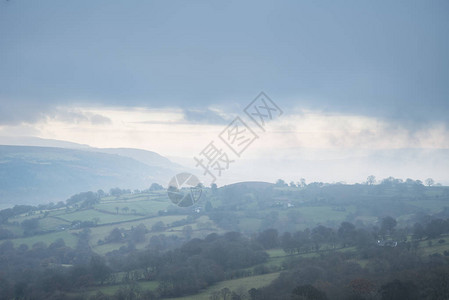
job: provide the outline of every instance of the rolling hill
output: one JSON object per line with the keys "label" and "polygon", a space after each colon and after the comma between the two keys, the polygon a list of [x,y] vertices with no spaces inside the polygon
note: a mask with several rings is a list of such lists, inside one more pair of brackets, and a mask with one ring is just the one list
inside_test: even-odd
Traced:
{"label": "rolling hill", "polygon": [[118,187],[130,189],[141,189],[148,188],[154,181],[164,185],[173,175],[182,170],[181,166],[153,152],[143,150],[129,149],[100,149],[93,148],[75,149],[53,147],[17,146],[0,145],[0,203],[3,207],[18,204],[35,204],[61,201],[76,193],[84,191],[102,189],[107,190],[114,187]]}

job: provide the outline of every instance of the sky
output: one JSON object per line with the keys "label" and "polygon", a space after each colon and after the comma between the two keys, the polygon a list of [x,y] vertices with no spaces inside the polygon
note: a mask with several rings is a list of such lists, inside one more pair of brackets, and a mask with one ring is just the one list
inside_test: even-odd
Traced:
{"label": "sky", "polygon": [[[195,165],[194,158],[213,140],[224,150],[227,146],[220,143],[219,134],[239,115],[259,136],[230,167],[220,180],[225,183],[241,180],[273,180],[280,177],[296,181],[303,177],[311,180],[360,182],[372,173],[381,178],[389,175],[424,179],[429,176],[449,185],[449,158],[446,151],[449,147],[449,4],[446,0],[416,1],[84,1],[10,0],[0,2],[0,136],[28,136],[64,140],[99,147],[131,147],[154,151],[190,167]],[[263,90],[282,111],[282,115],[270,121],[264,131],[252,123],[243,110]]]}

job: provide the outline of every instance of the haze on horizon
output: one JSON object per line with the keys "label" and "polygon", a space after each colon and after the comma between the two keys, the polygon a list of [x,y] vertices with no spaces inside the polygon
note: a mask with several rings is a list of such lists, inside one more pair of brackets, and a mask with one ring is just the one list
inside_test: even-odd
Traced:
{"label": "haze on horizon", "polygon": [[243,110],[262,90],[285,112],[267,125],[265,132],[253,126],[259,137],[218,179],[218,185],[245,180],[293,180],[362,182],[371,173],[380,179],[390,176],[423,180],[428,177],[449,185],[449,37],[449,3],[445,1],[346,1],[337,3],[333,1],[247,1],[144,2],[96,1],[75,2],[10,0],[0,2],[0,137],[0,144],[12,137],[35,137],[68,141],[98,147],[117,147],[138,148],[153,151],[191,168],[196,166],[193,158],[237,116],[245,117]]}

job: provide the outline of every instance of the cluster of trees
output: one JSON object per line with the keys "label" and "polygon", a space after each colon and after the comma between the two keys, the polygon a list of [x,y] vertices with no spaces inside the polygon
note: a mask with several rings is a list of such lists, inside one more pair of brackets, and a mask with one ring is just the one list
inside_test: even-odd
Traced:
{"label": "cluster of trees", "polygon": [[[411,185],[423,185],[423,182],[421,180],[415,180],[408,178],[404,180],[397,178],[391,177],[391,176],[378,181],[374,175],[370,175],[364,183],[364,184],[371,185],[377,184],[390,185],[404,184]],[[299,182],[292,181],[288,184],[282,179],[278,179],[275,184],[276,186],[280,187],[284,187],[288,186],[293,187],[302,187],[302,188],[307,186],[305,178],[301,178]],[[424,182],[426,186],[431,186],[435,185],[440,186],[442,185],[437,183],[431,178],[427,178]],[[323,183],[315,182],[311,184],[316,184],[323,185]]]}
{"label": "cluster of trees", "polygon": [[301,178],[300,181],[295,183],[296,182],[292,181],[288,184],[282,179],[278,179],[275,184],[276,186],[280,187],[284,187],[288,186],[293,187],[299,187],[303,188],[307,186],[306,181],[304,178]]}
{"label": "cluster of trees", "polygon": [[33,206],[27,205],[16,205],[12,208],[8,208],[3,210],[0,210],[0,224],[5,224],[8,220],[10,218],[14,216],[30,212],[38,209],[38,208]]}
{"label": "cluster of trees", "polygon": [[[90,233],[89,229],[85,229],[78,234],[79,240],[75,249],[66,246],[63,240],[59,240],[47,247],[43,242],[37,243],[30,249],[25,244],[15,249],[11,241],[6,241],[0,244],[0,299],[45,299],[60,298],[69,299],[68,293],[75,292],[87,287],[109,283],[131,283],[140,280],[155,280],[159,282],[159,287],[156,293],[147,292],[132,288],[121,289],[117,294],[117,299],[124,295],[138,295],[150,299],[158,297],[172,297],[195,293],[212,284],[228,278],[234,278],[242,275],[238,270],[266,262],[268,256],[258,244],[244,237],[240,233],[232,232],[222,235],[212,234],[203,239],[193,239],[176,249],[162,252],[156,247],[124,254],[119,251],[114,251],[104,258],[92,253],[88,242]],[[97,295],[101,299],[105,299],[105,295]],[[125,274],[118,278],[117,273]],[[62,267],[62,265],[71,265],[71,267]]]}
{"label": "cluster of trees", "polygon": [[155,244],[155,240],[150,241],[150,249],[125,256],[115,255],[108,256],[109,263],[114,272],[127,272],[131,278],[146,280],[156,280],[160,283],[157,294],[164,297],[173,297],[195,293],[204,288],[224,279],[242,276],[237,270],[265,262],[268,256],[258,244],[235,232],[230,232],[223,235],[211,234],[204,239],[192,239],[178,248],[161,253]]}
{"label": "cluster of trees", "polygon": [[[248,184],[242,183],[226,186],[214,191],[206,192],[206,199],[214,204],[204,211],[217,225],[226,230],[233,230],[248,233],[247,229],[239,224],[239,219],[244,218],[258,219],[262,222],[257,230],[263,230],[274,227],[280,231],[293,231],[305,226],[314,226],[315,221],[305,216],[300,221],[301,207],[316,206],[325,206],[338,209],[351,207],[351,212],[347,212],[346,220],[355,223],[358,216],[380,216],[391,215],[396,217],[404,215],[411,215],[423,212],[422,208],[409,202],[409,200],[420,201],[449,199],[449,188],[435,185],[426,187],[421,181],[409,179],[403,180],[390,177],[383,180],[378,184],[360,184],[348,185],[339,183],[333,184],[314,182],[307,184],[299,182],[300,188],[278,188],[287,186],[286,181],[280,180],[275,184],[268,184],[258,183]],[[330,220],[325,225],[334,227],[339,225]],[[288,213],[280,213],[284,210],[288,210]],[[376,182],[374,176],[371,181]]]}
{"label": "cluster of trees", "polygon": [[[404,247],[399,246],[394,248],[385,247],[369,248],[355,252],[330,252],[314,258],[292,258],[283,265],[287,269],[275,280],[269,286],[251,291],[254,299],[262,300],[267,299],[352,299],[356,300],[371,299],[449,299],[449,289],[447,284],[449,276],[449,258],[436,255],[424,257]],[[364,268],[358,261],[363,258]]]}
{"label": "cluster of trees", "polygon": [[[449,289],[447,284],[449,277],[449,252],[424,257],[417,248],[417,240],[436,238],[449,233],[449,219],[430,219],[423,223],[416,223],[413,228],[408,230],[413,236],[414,241],[410,241],[398,243],[396,247],[380,247],[375,241],[384,237],[390,238],[400,229],[396,229],[397,221],[391,217],[386,217],[381,220],[380,227],[373,227],[369,229],[358,228],[349,222],[343,222],[337,230],[321,226],[292,233],[285,233],[279,236],[277,231],[273,229],[266,230],[255,236],[255,240],[266,249],[281,247],[288,253],[298,253],[319,250],[322,245],[332,249],[338,244],[338,247],[355,246],[355,250],[342,252],[330,251],[319,252],[320,256],[312,258],[292,257],[284,263],[284,267],[287,271],[281,273],[280,277],[267,287],[250,291],[251,299],[354,299],[449,299]],[[363,268],[359,261],[363,261]]]}
{"label": "cluster of trees", "polygon": [[353,224],[349,222],[342,222],[340,226],[336,229],[329,227],[319,225],[311,229],[307,228],[301,231],[291,232],[284,232],[281,236],[276,229],[268,229],[263,231],[255,236],[255,240],[265,249],[281,248],[288,254],[299,253],[316,252],[323,248],[330,249],[344,248],[351,246],[356,246],[360,248],[376,244],[378,240],[387,237],[387,233],[392,233],[396,225],[396,220],[389,216],[382,219],[380,228],[376,227],[366,228],[358,228]]}
{"label": "cluster of trees", "polygon": [[79,193],[72,196],[68,199],[66,201],[67,206],[75,206],[80,208],[84,208],[91,207],[96,204],[99,203],[100,197],[104,195],[104,193],[101,189],[97,192],[91,192],[93,191]]}
{"label": "cluster of trees", "polygon": [[449,234],[449,218],[447,219],[436,218],[429,220],[423,224],[421,223],[415,223],[413,227],[413,237],[418,240],[421,240],[425,238],[431,239],[439,237],[444,234]]}
{"label": "cluster of trees", "polygon": [[[0,299],[50,299],[53,294],[57,291],[65,291],[78,289],[90,283],[101,282],[103,277],[97,272],[106,265],[99,266],[97,263],[103,259],[93,254],[88,244],[89,230],[83,230],[78,234],[79,240],[75,248],[71,248],[65,245],[64,241],[60,239],[47,246],[42,242],[35,243],[31,248],[24,244],[16,248],[11,241],[6,241],[0,244]],[[74,265],[74,267],[68,268],[61,267],[64,265]]]}
{"label": "cluster of trees", "polygon": [[149,232],[145,225],[141,223],[137,227],[133,227],[129,230],[120,229],[116,227],[106,236],[104,240],[99,240],[97,244],[114,243],[118,243],[127,242],[134,245],[135,244],[140,243],[145,241],[145,234]]}

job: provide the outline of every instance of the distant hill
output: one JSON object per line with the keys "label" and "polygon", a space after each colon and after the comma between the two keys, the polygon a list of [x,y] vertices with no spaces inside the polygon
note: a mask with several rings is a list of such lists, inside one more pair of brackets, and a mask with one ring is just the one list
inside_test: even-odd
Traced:
{"label": "distant hill", "polygon": [[180,165],[172,162],[167,158],[162,156],[157,153],[150,151],[140,149],[128,148],[90,148],[92,151],[105,153],[118,155],[131,158],[135,160],[150,166],[160,167],[165,168],[169,166],[177,168],[184,168]]}
{"label": "distant hill", "polygon": [[182,166],[173,163],[168,159],[153,152],[134,149],[97,149],[89,147],[74,149],[51,147],[21,146],[2,145],[0,149],[0,202],[1,206],[19,204],[33,204],[64,200],[72,195],[83,191],[103,189],[107,190],[114,187],[133,189],[142,189],[147,188],[154,182],[165,185],[173,175],[182,170]]}
{"label": "distant hill", "polygon": [[15,137],[7,136],[0,136],[0,145],[26,146],[50,147],[66,148],[75,149],[86,149],[91,148],[89,145],[81,144],[65,141],[50,139],[45,139],[36,137],[24,136],[13,136]]}
{"label": "distant hill", "polygon": [[243,188],[255,190],[263,190],[270,187],[274,186],[274,184],[273,183],[258,181],[246,181],[244,182],[240,182],[227,185],[223,186],[222,189],[238,189],[236,190]]}

